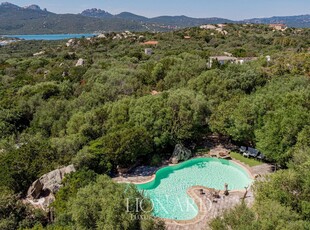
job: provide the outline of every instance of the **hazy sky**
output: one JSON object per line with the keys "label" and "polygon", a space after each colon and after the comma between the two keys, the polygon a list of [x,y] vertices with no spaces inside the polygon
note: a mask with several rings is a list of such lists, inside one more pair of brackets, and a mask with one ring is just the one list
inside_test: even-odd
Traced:
{"label": "hazy sky", "polygon": [[310,0],[28,0],[7,0],[10,2],[20,6],[24,6],[32,4],[36,4],[52,12],[61,13],[79,13],[85,9],[90,8],[99,8],[114,14],[126,11],[149,17],[164,15],[185,15],[195,17],[221,17],[231,19],[242,19],[258,17],[280,16],[284,16],[306,14],[310,14]]}

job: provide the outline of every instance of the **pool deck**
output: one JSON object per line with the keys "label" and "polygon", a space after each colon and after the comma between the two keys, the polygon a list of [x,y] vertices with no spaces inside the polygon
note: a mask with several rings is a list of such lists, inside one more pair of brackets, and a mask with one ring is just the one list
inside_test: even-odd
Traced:
{"label": "pool deck", "polygon": [[[199,209],[199,213],[194,219],[190,220],[173,220],[163,219],[165,223],[167,230],[199,230],[208,229],[208,222],[214,218],[223,214],[225,210],[232,208],[236,205],[240,203],[244,195],[244,191],[230,191],[228,196],[225,196],[223,191],[220,191],[218,199],[213,196],[213,190],[202,186],[195,186],[190,188],[187,192],[190,197],[193,198]],[[245,200],[246,203],[250,204],[254,201],[253,195],[249,192]],[[201,194],[201,189],[203,190],[205,194]]]}
{"label": "pool deck", "polygon": [[[193,198],[199,209],[199,213],[194,219],[188,220],[180,220],[162,219],[165,223],[167,230],[202,230],[208,229],[208,222],[212,219],[223,214],[224,211],[232,208],[241,202],[245,194],[245,190],[239,190],[229,191],[229,195],[225,196],[223,191],[220,191],[220,198],[214,198],[213,194],[214,190],[203,186],[194,186],[187,190],[188,195]],[[149,167],[145,166],[139,167],[131,174],[113,178],[113,180],[119,183],[128,183],[139,184],[148,182],[154,180],[156,171],[168,165],[164,165],[161,167]],[[242,167],[248,174],[250,178],[260,180],[264,175],[272,173],[272,166],[267,164],[251,167],[237,160],[230,160]],[[252,205],[254,201],[254,196],[250,187],[246,197],[244,200],[248,205]],[[201,194],[201,190],[202,188],[205,194]],[[208,156],[199,156],[203,158]]]}
{"label": "pool deck", "polygon": [[157,167],[153,167],[141,166],[129,174],[124,174],[123,176],[119,176],[114,178],[112,178],[115,182],[122,183],[128,183],[139,184],[146,183],[155,179],[155,173],[161,168],[167,166]]}

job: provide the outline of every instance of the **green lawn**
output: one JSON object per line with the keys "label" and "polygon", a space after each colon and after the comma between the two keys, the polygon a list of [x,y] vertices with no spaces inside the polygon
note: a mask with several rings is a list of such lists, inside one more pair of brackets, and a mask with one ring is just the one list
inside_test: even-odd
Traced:
{"label": "green lawn", "polygon": [[263,163],[259,161],[252,158],[243,157],[241,154],[235,152],[231,152],[230,154],[232,158],[240,161],[245,164],[246,164],[251,167],[254,166],[260,165]]}

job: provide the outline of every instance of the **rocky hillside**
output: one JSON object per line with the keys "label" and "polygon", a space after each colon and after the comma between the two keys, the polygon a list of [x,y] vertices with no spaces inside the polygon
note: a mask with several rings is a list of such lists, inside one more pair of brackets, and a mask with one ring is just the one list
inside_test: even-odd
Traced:
{"label": "rocky hillside", "polygon": [[281,23],[285,24],[289,27],[304,28],[310,28],[310,15],[308,14],[309,15],[290,16],[275,17],[265,18],[257,18],[245,20],[243,22],[253,23],[266,24],[277,23]]}
{"label": "rocky hillside", "polygon": [[82,15],[70,14],[57,14],[50,12],[45,9],[43,10],[37,6],[21,7],[7,2],[0,5],[0,34],[38,34],[61,33],[91,33],[95,31],[115,31],[134,30],[138,31],[146,29],[141,24],[119,18],[110,18],[104,19],[87,17]]}
{"label": "rocky hillside", "polygon": [[91,8],[93,9],[88,9],[83,11],[81,14],[81,15],[89,17],[100,18],[112,18],[113,16],[113,15],[103,10],[95,8]]}
{"label": "rocky hillside", "polygon": [[247,23],[264,24],[281,23],[285,24],[289,27],[304,28],[310,28],[310,15],[288,16],[275,17],[265,18],[259,18],[247,19],[239,21],[234,21],[222,18],[212,17],[214,18],[195,18],[184,16],[162,16],[151,18],[149,18],[128,12],[123,12],[114,16],[108,12],[98,9],[89,9],[82,12],[81,14],[85,16],[91,17],[104,18],[119,18],[148,24],[149,25],[156,25],[160,27],[175,28],[181,28],[197,26],[204,24],[230,23]]}

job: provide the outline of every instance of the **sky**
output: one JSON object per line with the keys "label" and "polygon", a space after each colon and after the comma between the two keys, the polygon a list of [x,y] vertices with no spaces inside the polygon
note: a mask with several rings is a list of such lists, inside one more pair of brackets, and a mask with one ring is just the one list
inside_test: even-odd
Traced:
{"label": "sky", "polygon": [[5,0],[20,6],[25,6],[33,4],[38,4],[41,8],[45,8],[49,11],[57,13],[79,13],[88,8],[99,8],[109,12],[115,14],[125,11],[148,17],[152,17],[166,15],[184,15],[197,18],[220,17],[234,20],[260,17],[283,16],[288,16],[306,14],[310,14],[310,0]]}

